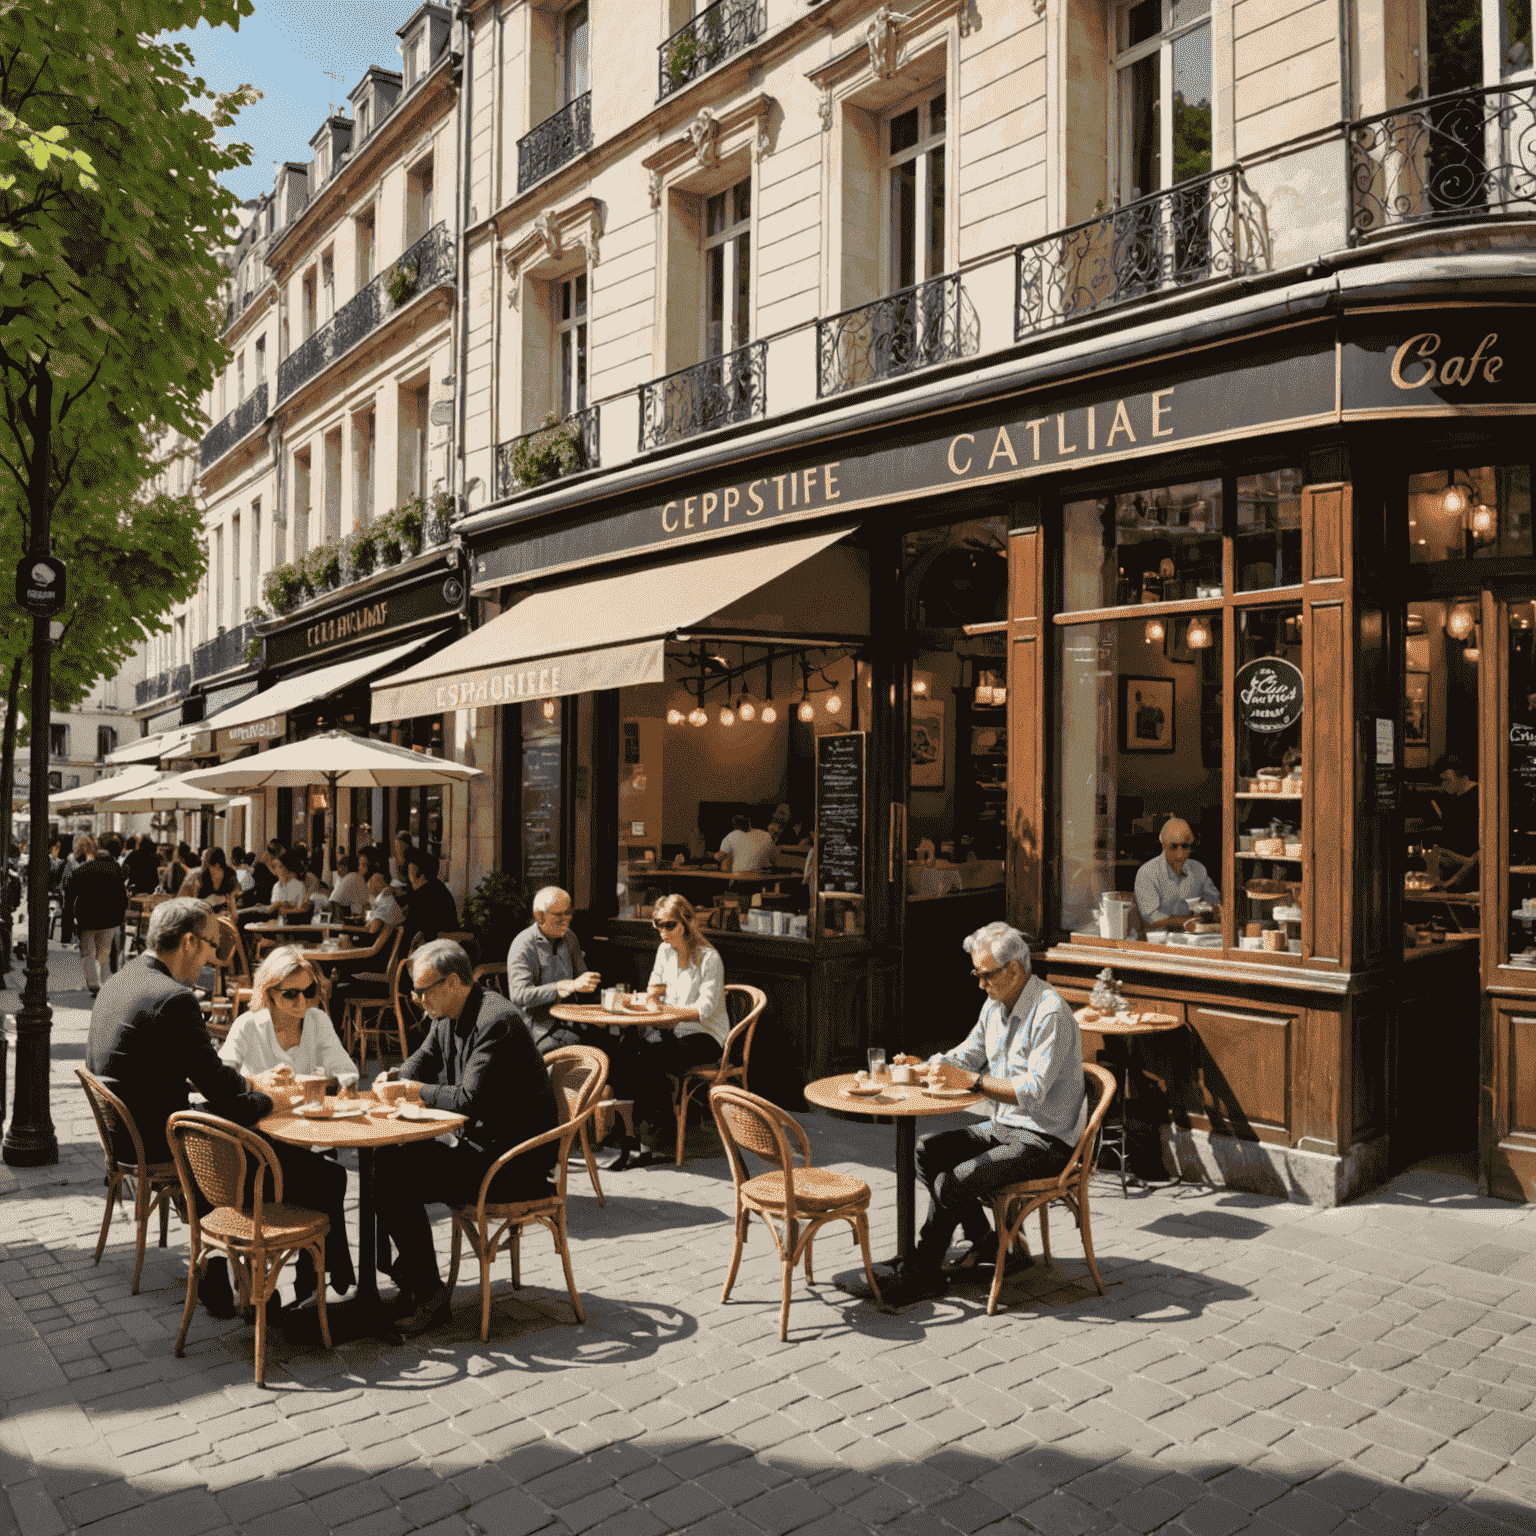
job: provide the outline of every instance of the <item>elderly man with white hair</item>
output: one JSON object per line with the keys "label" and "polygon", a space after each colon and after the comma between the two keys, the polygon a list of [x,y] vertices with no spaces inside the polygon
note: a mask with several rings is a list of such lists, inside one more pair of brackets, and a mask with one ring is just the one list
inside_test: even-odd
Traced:
{"label": "elderly man with white hair", "polygon": [[1199,900],[1219,909],[1221,900],[1220,891],[1211,880],[1204,865],[1190,856],[1194,843],[1194,834],[1188,821],[1174,816],[1164,824],[1160,832],[1161,853],[1141,866],[1135,878],[1134,895],[1145,928],[1149,931],[1184,927],[1191,917],[1190,901]]}
{"label": "elderly man with white hair", "polygon": [[513,1008],[528,1027],[540,1054],[568,1044],[594,1044],[606,1050],[612,1045],[605,1031],[589,1031],[580,1026],[551,1018],[549,1008],[575,994],[592,993],[600,984],[600,974],[587,969],[579,942],[571,928],[574,900],[563,888],[551,885],[540,889],[533,898],[533,923],[514,938],[507,954],[508,996]]}
{"label": "elderly man with white hair", "polygon": [[925,1136],[918,1142],[917,1167],[930,1196],[930,1209],[912,1255],[899,1265],[895,1281],[880,1288],[887,1303],[900,1305],[942,1293],[948,1284],[944,1263],[955,1228],[960,1225],[971,1247],[954,1268],[959,1272],[984,1263],[994,1241],[985,1213],[993,1191],[1012,1183],[1053,1176],[1066,1165],[1086,1123],[1081,1034],[1069,1005],[1049,984],[1032,975],[1028,941],[1020,931],[998,921],[981,928],[962,942],[972,961],[972,974],[987,997],[973,1030],[958,1047],[932,1059],[943,1086],[971,1088],[991,1101],[992,1119]]}

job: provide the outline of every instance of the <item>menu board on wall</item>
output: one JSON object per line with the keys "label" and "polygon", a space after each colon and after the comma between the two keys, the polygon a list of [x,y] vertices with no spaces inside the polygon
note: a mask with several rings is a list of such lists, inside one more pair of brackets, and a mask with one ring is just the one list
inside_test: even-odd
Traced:
{"label": "menu board on wall", "polygon": [[553,721],[544,719],[538,704],[523,704],[521,832],[523,882],[529,893],[545,885],[557,883],[560,877],[560,799],[561,731],[558,717]]}
{"label": "menu board on wall", "polygon": [[1511,789],[1525,796],[1525,807],[1536,805],[1536,725],[1518,721],[1511,724],[1509,736],[1509,780]]}
{"label": "menu board on wall", "polygon": [[816,835],[817,883],[822,892],[862,895],[864,890],[865,795],[866,732],[847,732],[819,737],[816,742]]}

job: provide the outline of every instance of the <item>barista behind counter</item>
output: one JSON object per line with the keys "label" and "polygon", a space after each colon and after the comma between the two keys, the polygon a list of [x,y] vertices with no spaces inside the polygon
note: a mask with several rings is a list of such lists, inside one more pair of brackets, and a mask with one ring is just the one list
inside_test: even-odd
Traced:
{"label": "barista behind counter", "polygon": [[1176,817],[1166,821],[1160,832],[1161,853],[1141,866],[1135,877],[1134,895],[1146,931],[1182,929],[1191,917],[1190,901],[1206,902],[1218,910],[1212,919],[1219,918],[1220,892],[1201,863],[1189,857],[1194,845],[1193,830],[1188,822]]}

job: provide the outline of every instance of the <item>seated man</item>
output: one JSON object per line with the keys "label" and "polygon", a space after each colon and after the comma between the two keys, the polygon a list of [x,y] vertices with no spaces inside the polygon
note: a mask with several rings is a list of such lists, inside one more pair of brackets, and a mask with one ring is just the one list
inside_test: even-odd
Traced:
{"label": "seated man", "polygon": [[533,900],[534,923],[515,937],[507,954],[508,992],[512,1007],[525,1024],[541,1054],[568,1044],[590,1044],[612,1051],[607,1031],[554,1019],[549,1007],[579,993],[592,993],[600,984],[600,974],[587,970],[580,945],[570,926],[573,912],[572,896],[556,885],[539,889]]}
{"label": "seated man", "polygon": [[1219,909],[1221,900],[1220,891],[1210,879],[1204,865],[1189,856],[1195,841],[1188,821],[1175,817],[1164,823],[1160,835],[1163,852],[1142,865],[1135,877],[1134,896],[1146,930],[1183,928],[1192,916],[1188,903],[1192,900],[1204,901]]}
{"label": "seated man", "polygon": [[331,894],[331,905],[343,914],[358,918],[369,906],[371,900],[368,889],[367,876],[358,872],[358,859],[352,855],[343,854],[337,858],[341,876]]}
{"label": "seated man", "polygon": [[345,1017],[347,1002],[354,996],[371,996],[380,993],[381,983],[355,980],[360,973],[382,973],[388,963],[395,930],[405,922],[405,915],[383,875],[376,873],[369,878],[367,889],[372,903],[364,933],[352,936],[351,943],[357,948],[368,947],[372,952],[367,956],[341,962],[335,966],[329,1008],[333,1023],[340,1031]]}
{"label": "seated man", "polygon": [[[423,1333],[449,1319],[452,1291],[440,1279],[425,1203],[472,1204],[490,1163],[512,1147],[555,1127],[560,1119],[550,1078],[527,1030],[505,999],[473,982],[467,953],[453,941],[437,940],[422,946],[411,958],[415,996],[434,1019],[423,1045],[400,1067],[374,1080],[404,1080],[411,1100],[469,1117],[453,1146],[440,1139],[378,1150],[378,1187],[390,1191],[378,1214],[378,1266],[400,1286],[401,1304],[411,1309],[399,1326],[404,1335]],[[491,1197],[499,1202],[535,1199],[548,1193],[557,1147],[551,1142],[502,1168],[492,1186]],[[391,1242],[399,1256],[390,1260]]]}
{"label": "seated man", "polygon": [[943,1086],[971,1088],[993,1102],[992,1120],[926,1136],[918,1142],[917,1167],[930,1196],[930,1208],[912,1256],[899,1267],[894,1283],[880,1287],[887,1303],[900,1305],[942,1293],[947,1284],[943,1264],[957,1224],[973,1247],[956,1266],[965,1269],[990,1259],[995,1241],[985,1214],[992,1192],[1008,1184],[1053,1176],[1065,1167],[1086,1124],[1081,1035],[1069,1005],[1050,985],[1032,975],[1028,942],[1018,930],[1000,922],[985,926],[962,942],[987,1000],[969,1037],[957,1048],[933,1059]]}
{"label": "seated man", "polygon": [[[86,1057],[86,1067],[125,1103],[134,1118],[149,1162],[170,1162],[165,1123],[173,1112],[189,1109],[188,1080],[205,1096],[208,1111],[249,1127],[273,1110],[275,1100],[285,1107],[302,1095],[300,1091],[251,1092],[241,1074],[220,1060],[190,985],[219,951],[221,937],[216,918],[205,902],[175,897],[156,906],[149,921],[144,951],[104,984],[92,1010]],[[211,1317],[233,1317],[235,1306],[224,1259],[212,1259],[198,1290]],[[127,1139],[116,1151],[131,1163],[135,1152]]]}
{"label": "seated man", "polygon": [[458,910],[451,893],[439,877],[440,862],[437,856],[428,850],[413,848],[408,855],[407,873],[409,884],[405,908],[409,934],[427,940],[459,930]]}
{"label": "seated man", "polygon": [[722,870],[737,874],[752,872],[773,861],[775,852],[774,840],[767,831],[752,828],[750,820],[745,814],[732,817],[732,830],[722,841],[717,857]]}
{"label": "seated man", "polygon": [[405,913],[383,873],[376,872],[369,877],[367,889],[371,901],[366,928],[368,934],[375,939],[384,930],[399,926],[405,922]]}

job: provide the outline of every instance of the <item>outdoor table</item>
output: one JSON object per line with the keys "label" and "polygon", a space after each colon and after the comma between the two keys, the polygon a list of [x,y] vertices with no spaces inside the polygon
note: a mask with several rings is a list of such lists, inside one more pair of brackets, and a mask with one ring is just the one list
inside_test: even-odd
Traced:
{"label": "outdoor table", "polygon": [[560,1003],[551,1006],[549,1012],[552,1017],[568,1022],[600,1027],[629,1025],[669,1029],[686,1020],[693,1010],[662,1005],[656,1010],[642,1008],[611,1012],[597,1004],[580,1004]]}
{"label": "outdoor table", "polygon": [[[397,1334],[392,1322],[381,1309],[377,1286],[374,1169],[374,1152],[377,1148],[428,1140],[462,1129],[468,1117],[423,1106],[424,1121],[367,1116],[338,1119],[311,1119],[290,1109],[273,1112],[258,1122],[257,1129],[275,1141],[306,1148],[351,1148],[357,1151],[359,1168],[359,1235],[356,1297],[328,1310],[333,1340],[370,1336],[393,1339]],[[325,1102],[334,1108],[378,1102],[373,1094],[365,1094],[350,1102],[329,1096]]]}
{"label": "outdoor table", "polygon": [[1121,1093],[1118,1125],[1104,1123],[1100,1135],[1100,1152],[1112,1151],[1117,1158],[1123,1198],[1130,1182],[1149,1183],[1127,1172],[1127,1118],[1131,1057],[1135,1040],[1147,1036],[1185,1029],[1184,1020],[1170,1015],[1160,1015],[1148,1020],[1138,1016],[1134,1021],[1116,1022],[1113,1015],[1090,1020],[1083,1020],[1081,1009],[1073,1013],[1081,1029],[1096,1033],[1106,1039],[1127,1041],[1124,1058],[1120,1063]]}
{"label": "outdoor table", "polygon": [[983,1094],[969,1092],[957,1097],[929,1097],[920,1082],[897,1084],[884,1080],[879,1095],[851,1095],[844,1090],[858,1079],[851,1073],[824,1078],[808,1084],[803,1091],[807,1100],[819,1107],[845,1114],[892,1118],[896,1124],[895,1169],[897,1176],[897,1251],[901,1260],[910,1256],[915,1244],[915,1171],[916,1122],[918,1118],[953,1114],[985,1101]]}

